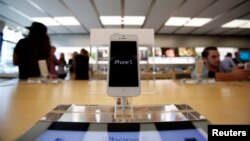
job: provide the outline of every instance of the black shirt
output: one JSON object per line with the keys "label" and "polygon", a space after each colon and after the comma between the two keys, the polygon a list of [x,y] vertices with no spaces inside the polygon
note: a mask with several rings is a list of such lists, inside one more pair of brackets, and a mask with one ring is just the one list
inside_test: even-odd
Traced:
{"label": "black shirt", "polygon": [[19,41],[14,49],[14,53],[17,57],[17,64],[19,68],[19,78],[22,79],[26,79],[30,77],[38,77],[40,76],[40,72],[38,64],[38,60],[48,60],[50,52],[50,49],[49,42],[40,43],[35,41],[31,41],[31,39],[27,38],[23,39],[22,39]]}
{"label": "black shirt", "polygon": [[89,78],[89,58],[88,56],[78,55],[75,58],[75,79],[82,80],[88,80]]}

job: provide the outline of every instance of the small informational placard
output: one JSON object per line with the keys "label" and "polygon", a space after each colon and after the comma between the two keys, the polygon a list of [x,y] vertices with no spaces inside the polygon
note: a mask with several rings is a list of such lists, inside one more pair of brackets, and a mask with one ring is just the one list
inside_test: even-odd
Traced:
{"label": "small informational placard", "polygon": [[49,73],[46,60],[39,60],[38,63],[40,72],[42,77],[48,77],[49,75]]}

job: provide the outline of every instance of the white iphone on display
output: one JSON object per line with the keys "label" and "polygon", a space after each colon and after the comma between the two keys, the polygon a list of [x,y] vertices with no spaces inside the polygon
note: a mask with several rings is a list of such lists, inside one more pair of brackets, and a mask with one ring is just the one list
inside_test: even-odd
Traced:
{"label": "white iphone on display", "polygon": [[111,96],[123,97],[132,96],[139,96],[141,91],[140,86],[140,73],[138,55],[138,47],[137,43],[138,39],[136,35],[132,35],[124,34],[125,35],[118,34],[114,34],[110,36],[109,62],[108,73],[107,80],[108,78],[107,91],[108,95]]}

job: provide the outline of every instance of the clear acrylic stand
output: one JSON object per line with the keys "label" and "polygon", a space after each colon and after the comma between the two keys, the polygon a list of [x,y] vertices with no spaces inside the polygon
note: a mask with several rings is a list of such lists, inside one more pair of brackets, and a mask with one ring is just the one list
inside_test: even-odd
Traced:
{"label": "clear acrylic stand", "polygon": [[114,119],[117,121],[122,122],[132,121],[133,119],[133,114],[134,116],[133,109],[133,97],[115,97],[114,115]]}

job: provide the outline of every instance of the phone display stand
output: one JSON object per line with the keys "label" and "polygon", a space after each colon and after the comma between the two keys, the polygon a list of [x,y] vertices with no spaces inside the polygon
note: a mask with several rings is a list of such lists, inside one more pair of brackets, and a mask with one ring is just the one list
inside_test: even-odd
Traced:
{"label": "phone display stand", "polygon": [[181,84],[212,84],[216,83],[216,80],[212,78],[211,79],[209,78],[205,79],[203,79],[199,80],[195,79],[182,79],[180,80]]}
{"label": "phone display stand", "polygon": [[[89,94],[94,95],[106,95],[107,93],[107,81],[105,80],[91,80],[88,82],[88,86]],[[155,80],[153,79],[149,80],[141,80],[141,95],[145,95],[145,96],[149,95],[153,95],[156,94],[155,87]]]}
{"label": "phone display stand", "polygon": [[27,83],[31,83],[46,84],[57,84],[62,82],[62,80],[60,79],[56,79],[58,78],[54,79],[49,78],[46,76],[42,76],[40,77],[32,77],[27,79]]}
{"label": "phone display stand", "polygon": [[132,121],[133,119],[133,114],[134,116],[133,109],[133,97],[115,97],[114,115],[114,119],[118,122],[125,122]]}

